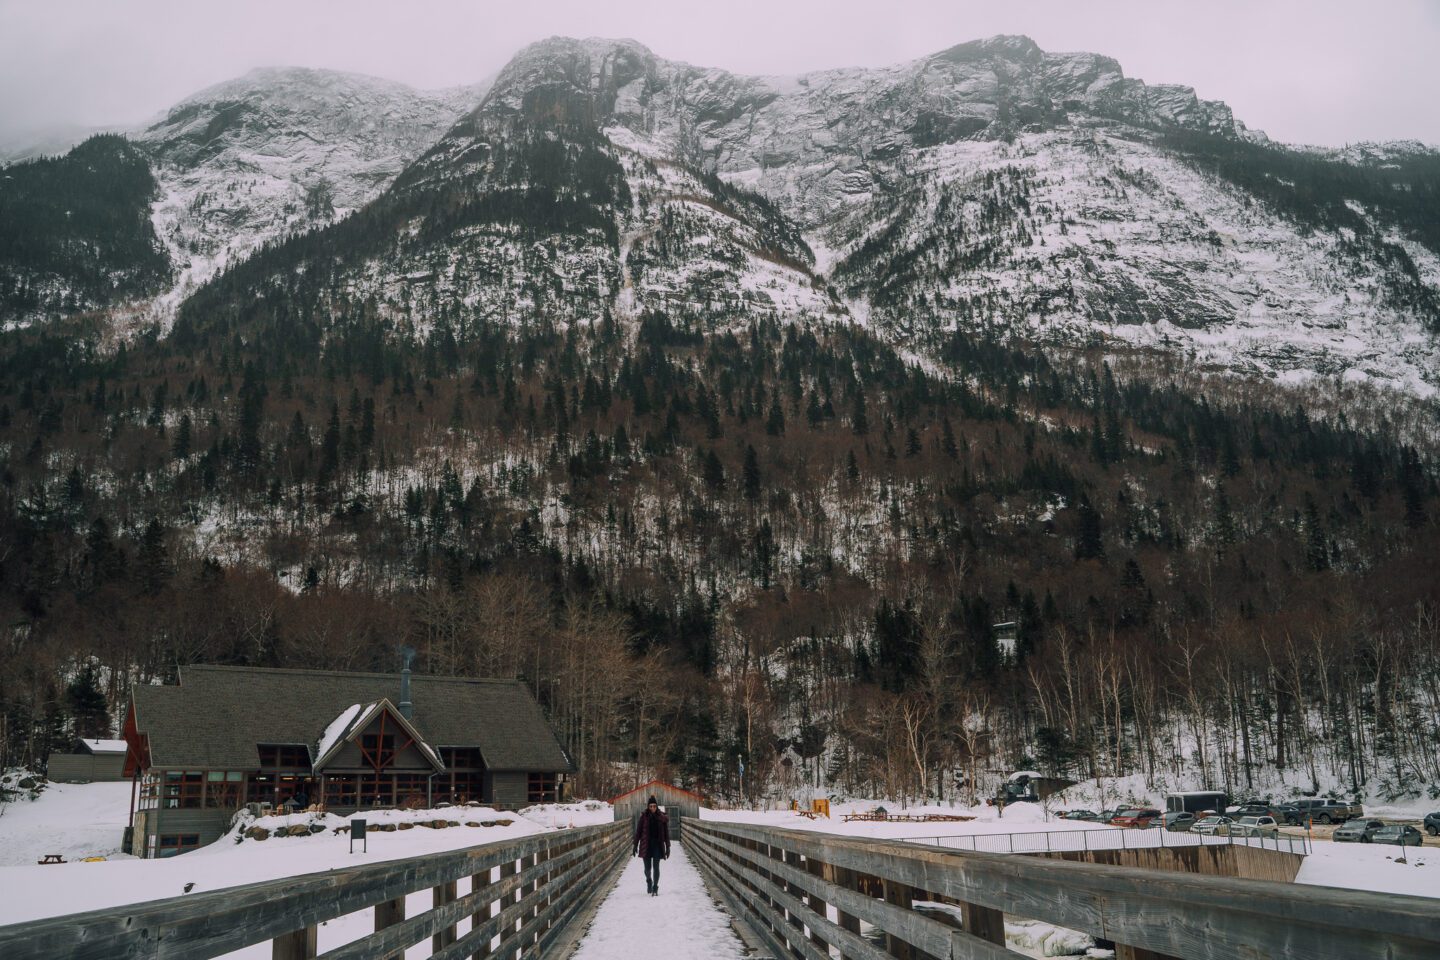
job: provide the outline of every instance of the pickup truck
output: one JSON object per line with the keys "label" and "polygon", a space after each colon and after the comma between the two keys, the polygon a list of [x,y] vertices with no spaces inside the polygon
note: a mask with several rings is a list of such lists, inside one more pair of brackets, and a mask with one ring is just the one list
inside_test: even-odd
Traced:
{"label": "pickup truck", "polygon": [[1292,801],[1290,805],[1297,808],[1302,819],[1309,819],[1321,824],[1342,823],[1364,815],[1362,805],[1355,803],[1347,803],[1328,797],[1320,798],[1303,798]]}

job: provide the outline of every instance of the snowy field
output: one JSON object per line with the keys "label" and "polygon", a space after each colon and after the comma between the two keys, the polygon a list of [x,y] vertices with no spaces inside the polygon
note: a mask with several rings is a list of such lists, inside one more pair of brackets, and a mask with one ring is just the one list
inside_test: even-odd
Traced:
{"label": "snowy field", "polygon": [[[332,832],[348,818],[302,814],[247,820],[242,826],[258,825],[270,828],[318,822],[325,830],[303,837],[272,837],[266,840],[237,840],[238,830],[199,850],[169,859],[142,860],[116,852],[128,816],[129,784],[80,785],[50,784],[36,801],[22,800],[0,806],[0,885],[0,925],[175,896],[208,891],[226,887],[461,848],[575,826],[611,822],[613,815],[607,803],[534,806],[518,814],[470,807],[425,811],[382,811],[366,813],[370,824],[417,822],[443,817],[461,822],[495,822],[494,826],[431,829],[423,827],[368,834],[368,852],[349,853],[349,835]],[[321,950],[334,948],[373,930],[373,914],[368,909],[322,926],[318,937]],[[410,896],[406,910],[413,914],[430,908],[429,890]],[[232,955],[247,960],[269,957],[269,944],[260,944]],[[69,863],[39,867],[35,860],[48,853],[61,853]],[[106,856],[106,862],[78,862],[85,856]],[[414,956],[428,956],[428,943],[417,946]]]}

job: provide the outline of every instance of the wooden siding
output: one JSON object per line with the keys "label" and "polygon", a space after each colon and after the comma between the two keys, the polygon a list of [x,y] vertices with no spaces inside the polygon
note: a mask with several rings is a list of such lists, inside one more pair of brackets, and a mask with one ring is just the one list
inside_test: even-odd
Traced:
{"label": "wooden siding", "polygon": [[503,771],[505,772],[486,772],[486,784],[489,801],[498,808],[516,808],[529,805],[529,774],[524,772]]}
{"label": "wooden siding", "polygon": [[1253,847],[1237,843],[1178,847],[1059,852],[1035,855],[1080,862],[1183,872],[1205,875],[1293,883],[1305,858],[1299,854]]}
{"label": "wooden siding", "polygon": [[700,800],[694,794],[664,783],[653,783],[614,799],[614,817],[616,821],[629,821],[632,832],[639,816],[646,806],[652,793],[669,815],[671,842],[680,842],[683,829],[683,821],[688,818],[699,818]]}
{"label": "wooden siding", "polygon": [[50,780],[66,783],[101,782],[114,782],[127,779],[124,774],[125,754],[50,754],[47,766],[47,776]]}

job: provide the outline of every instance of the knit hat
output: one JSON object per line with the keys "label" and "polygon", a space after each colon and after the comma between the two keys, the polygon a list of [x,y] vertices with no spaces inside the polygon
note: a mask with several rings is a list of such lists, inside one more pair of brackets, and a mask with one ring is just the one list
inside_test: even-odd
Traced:
{"label": "knit hat", "polygon": [[657,798],[652,794],[647,801],[647,805],[654,804],[658,806],[658,802]]}

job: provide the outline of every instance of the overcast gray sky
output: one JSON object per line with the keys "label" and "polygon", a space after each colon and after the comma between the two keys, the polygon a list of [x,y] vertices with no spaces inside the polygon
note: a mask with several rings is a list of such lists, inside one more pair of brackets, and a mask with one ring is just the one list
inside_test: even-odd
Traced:
{"label": "overcast gray sky", "polygon": [[1025,33],[1049,51],[1086,50],[1115,56],[1130,77],[1193,85],[1202,97],[1227,101],[1246,123],[1284,141],[1335,145],[1361,140],[1415,138],[1440,145],[1440,0],[938,0],[556,0],[238,0],[0,0],[0,133],[65,124],[136,124],[194,91],[258,66],[295,65],[352,70],[429,88],[474,82],[496,70],[523,44],[551,35],[632,37],[662,56],[749,73],[789,73],[847,65],[882,66],[997,33]]}

